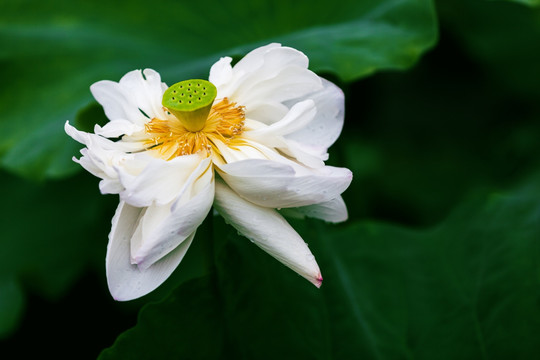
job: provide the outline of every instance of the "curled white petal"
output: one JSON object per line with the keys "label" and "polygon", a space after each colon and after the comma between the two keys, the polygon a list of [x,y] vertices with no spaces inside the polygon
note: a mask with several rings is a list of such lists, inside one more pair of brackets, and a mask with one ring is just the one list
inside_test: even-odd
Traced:
{"label": "curled white petal", "polygon": [[310,99],[295,104],[282,119],[268,126],[260,127],[259,129],[249,130],[244,133],[244,137],[269,146],[279,146],[283,143],[277,139],[282,136],[289,134],[299,130],[303,128],[312,121],[316,113],[315,103]]}
{"label": "curled white petal", "polygon": [[142,207],[154,204],[161,205],[167,204],[177,198],[183,188],[185,187],[188,180],[193,173],[203,173],[210,165],[211,158],[206,158],[200,153],[190,155],[180,156],[168,161],[163,159],[156,158],[146,155],[149,160],[143,170],[139,173],[133,174],[128,166],[120,167],[117,168],[120,180],[125,190],[120,193],[121,199],[133,206]]}
{"label": "curled white petal", "polygon": [[139,132],[144,130],[143,126],[133,123],[127,120],[118,119],[118,120],[111,121],[106,124],[102,127],[96,124],[94,128],[94,133],[101,136],[109,138],[114,138],[119,137],[123,135],[131,135],[134,133]]}
{"label": "curled white petal", "polygon": [[300,175],[292,166],[274,161],[250,159],[219,166],[220,175],[234,191],[244,198],[260,206],[276,208],[298,207],[314,204],[331,200],[339,196],[349,185],[352,179],[352,174],[349,169],[331,167],[327,166],[323,168],[310,171]]}
{"label": "curled white petal", "polygon": [[161,97],[163,93],[163,88],[159,74],[153,70],[149,69],[145,69],[144,71],[138,70],[131,71],[122,77],[118,83],[111,81],[100,81],[92,85],[90,89],[94,97],[103,107],[106,115],[111,121],[122,120],[127,120],[135,124],[142,125],[150,119],[157,117],[163,118],[166,116],[162,108],[161,101]]}
{"label": "curled white petal", "polygon": [[271,124],[282,119],[286,115],[289,110],[287,106],[280,102],[270,101],[258,101],[254,100],[249,111],[249,116],[259,122],[266,124]]}
{"label": "curled white petal", "polygon": [[211,67],[209,77],[209,81],[217,87],[221,87],[226,85],[231,80],[232,74],[232,68],[231,64],[232,58],[228,57],[223,57]]}
{"label": "curled white petal", "polygon": [[151,206],[146,208],[131,241],[131,255],[133,264],[137,264],[140,269],[145,270],[182,243],[194,232],[203,221],[210,210],[214,199],[214,179],[213,172],[209,166],[203,173],[193,172],[181,192],[178,199],[172,204],[161,206]]}
{"label": "curled white petal", "polygon": [[344,95],[341,89],[329,81],[322,79],[322,83],[324,87],[320,90],[305,96],[296,101],[301,101],[305,98],[313,101],[316,107],[316,114],[313,120],[306,124],[306,126],[284,136],[288,139],[294,140],[307,148],[312,148],[314,152],[325,152],[337,139],[342,131],[344,120]]}
{"label": "curled white petal", "polygon": [[305,242],[276,210],[258,206],[241,198],[224,183],[217,179],[216,184],[215,206],[217,210],[234,228],[276,259],[318,287],[322,284],[322,277],[317,262]]}
{"label": "curled white petal", "polygon": [[121,200],[112,221],[112,228],[109,237],[106,260],[106,269],[108,286],[113,298],[119,301],[125,301],[135,299],[145,295],[152,291],[164,282],[179,264],[187,251],[193,239],[195,231],[179,246],[148,268],[142,271],[138,266],[131,263],[130,252],[130,240],[136,228],[142,209],[130,206]]}
{"label": "curled white petal", "polygon": [[117,174],[113,167],[122,165],[121,164],[133,156],[126,153],[127,148],[121,142],[114,142],[101,136],[80,131],[76,129],[66,121],[65,130],[67,134],[77,141],[87,146],[81,150],[82,157],[79,159],[74,158],[73,160],[79,163],[88,171],[99,178],[103,179],[102,185],[99,186],[103,193],[119,193],[123,188],[119,182]]}
{"label": "curled white petal", "polygon": [[342,197],[340,196],[328,201],[316,204],[294,208],[285,208],[280,211],[282,215],[297,218],[302,218],[306,216],[323,220],[327,222],[336,223],[346,221],[348,217],[347,209]]}
{"label": "curled white petal", "polygon": [[129,94],[120,87],[118,83],[107,80],[102,80],[91,85],[90,89],[94,97],[102,106],[106,115],[111,121],[120,120],[126,120],[141,125],[145,123],[147,119],[140,111],[137,105],[130,98]]}
{"label": "curled white petal", "polygon": [[162,119],[166,117],[162,106],[163,84],[159,73],[151,69],[146,69],[142,71],[131,71],[120,79],[119,84],[130,96],[139,109],[147,115],[149,119],[157,117]]}
{"label": "curled white petal", "polygon": [[292,139],[288,139],[287,135],[300,131],[310,124],[317,115],[317,109],[313,100],[309,99],[294,104],[284,117],[280,120],[268,126],[261,124],[254,128],[250,122],[249,124],[252,128],[246,130],[243,137],[259,144],[263,144],[268,147],[274,147],[284,154],[307,166],[314,168],[323,167],[328,155],[324,146],[319,146],[315,147],[298,142]]}
{"label": "curled white petal", "polygon": [[[320,78],[314,73],[304,67],[290,65],[280,70],[271,78],[263,81],[259,76],[249,84],[243,83],[230,98],[234,100],[246,105],[246,109],[247,116],[251,116],[249,109],[256,109],[256,104],[261,102],[264,98],[264,102],[282,102],[299,97],[318,88],[322,87]],[[274,75],[273,69],[267,72]]]}
{"label": "curled white petal", "polygon": [[[287,47],[283,47],[279,44],[270,44],[251,51],[232,68],[227,63],[228,59],[220,59],[211,70],[210,82],[217,81],[218,98],[226,97],[246,107],[246,116],[265,123],[269,124],[279,120],[284,112],[283,102],[304,96],[322,88],[321,79],[314,73],[308,69],[308,59],[304,54],[297,50]],[[275,112],[269,112],[268,109],[279,109]]]}

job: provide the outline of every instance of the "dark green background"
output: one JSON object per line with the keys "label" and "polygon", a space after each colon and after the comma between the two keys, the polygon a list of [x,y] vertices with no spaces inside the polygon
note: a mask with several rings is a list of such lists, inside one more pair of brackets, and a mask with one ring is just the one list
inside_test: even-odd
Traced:
{"label": "dark green background", "polygon": [[[44,2],[7,0],[0,3],[0,150],[2,209],[0,224],[0,357],[23,358],[40,349],[42,356],[71,359],[117,359],[236,358],[354,359],[530,359],[540,356],[540,16],[538,1],[431,0],[299,1],[198,1]],[[292,222],[315,254],[325,279],[319,290],[240,236],[219,217],[210,216],[200,228],[191,249],[170,280],[152,294],[130,303],[115,303],[107,292],[104,266],[107,237],[117,198],[98,194],[97,180],[70,161],[81,147],[62,132],[67,118],[84,130],[107,120],[87,89],[92,82],[104,79],[117,80],[127,71],[148,67],[158,70],[167,83],[207,75],[210,65],[222,56],[238,58],[255,47],[274,41],[298,48],[310,56],[310,68],[341,86],[347,96],[344,133],[331,149],[329,164],[351,168],[355,178],[344,195],[351,218],[344,224],[332,225],[312,220]]]}

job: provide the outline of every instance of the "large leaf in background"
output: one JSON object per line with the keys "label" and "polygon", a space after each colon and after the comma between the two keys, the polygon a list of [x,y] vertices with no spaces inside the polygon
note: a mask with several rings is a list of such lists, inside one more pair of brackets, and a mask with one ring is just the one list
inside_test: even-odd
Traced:
{"label": "large leaf in background", "polygon": [[25,304],[24,295],[19,283],[14,276],[10,276],[3,273],[0,278],[0,340],[8,336],[17,325],[23,312]]}
{"label": "large leaf in background", "polygon": [[[117,358],[130,359],[196,359],[223,358],[224,331],[220,312],[221,304],[216,300],[212,283],[209,276],[189,281],[180,287],[166,299],[158,303],[146,305],[139,315],[137,327],[127,331],[119,337],[113,350],[101,353],[100,360]],[[152,342],[152,346],[148,346],[148,342]]]}
{"label": "large leaf in background", "polygon": [[490,0],[493,1],[507,1],[514,2],[531,6],[536,6],[540,5],[540,0]]}
{"label": "large leaf in background", "polygon": [[[346,202],[350,204],[349,213],[351,219],[373,218],[413,225],[433,225],[444,219],[461,200],[476,189],[485,187],[502,188],[507,187],[538,169],[540,164],[540,104],[537,99],[526,100],[516,97],[508,87],[500,86],[500,81],[482,76],[481,69],[460,56],[459,49],[447,43],[447,47],[439,47],[423,58],[420,65],[413,70],[403,73],[384,73],[355,84],[349,93],[348,114],[341,138],[331,150],[330,161],[337,166],[346,166],[352,170],[355,180],[344,195]],[[446,71],[445,61],[452,57],[452,71]]]}
{"label": "large leaf in background", "polygon": [[[479,187],[505,188],[538,169],[540,164],[540,91],[540,79],[530,72],[531,90],[538,92],[538,96],[517,96],[515,88],[509,86],[500,78],[505,71],[514,71],[522,66],[538,71],[538,63],[523,58],[508,68],[495,73],[475,58],[470,59],[469,50],[443,26],[439,45],[423,57],[418,65],[406,72],[385,72],[360,81],[346,88],[346,118],[341,138],[331,149],[330,162],[336,166],[346,166],[354,172],[355,180],[345,194],[349,209],[350,219],[376,218],[394,222],[426,226],[438,223],[467,195]],[[529,39],[531,51],[540,41],[540,32],[536,37],[526,31],[520,35],[513,24],[508,30],[510,41],[517,41],[523,37]],[[524,14],[531,14],[531,9],[514,4],[482,2],[485,11],[494,6],[522,10]],[[480,28],[484,19],[479,12],[475,18]],[[484,30],[478,29],[462,35],[474,36]],[[461,19],[457,11],[454,25],[459,26]],[[458,8],[465,5],[457,1],[451,1]],[[484,59],[496,64],[497,58]],[[502,42],[499,51],[504,52],[506,48]]]}
{"label": "large leaf in background", "polygon": [[[356,223],[341,228],[328,226],[314,221],[297,223],[321,265],[325,282],[319,291],[233,231],[229,231],[228,240],[223,244],[224,224],[218,220],[215,226],[217,278],[210,287],[205,279],[184,284],[166,301],[143,309],[137,326],[120,336],[114,345],[102,353],[102,359],[141,359],[151,353],[157,358],[196,358],[200,349],[210,358],[251,358],[384,359],[529,358],[540,351],[540,241],[540,181],[536,177],[530,184],[508,195],[497,194],[469,201],[438,227],[428,230],[413,230],[377,223]],[[196,334],[213,335],[184,339],[187,329]],[[147,342],[145,352],[141,355],[138,345],[143,338]],[[217,327],[214,316],[224,320],[224,331]],[[208,349],[222,350],[218,356],[209,356]],[[201,297],[201,304],[187,298],[191,295]],[[174,313],[175,319],[166,317]]]}
{"label": "large leaf in background", "polygon": [[0,5],[0,74],[3,84],[0,93],[2,109],[0,152],[2,166],[15,172],[31,177],[61,177],[77,170],[69,158],[80,147],[63,134],[63,123],[68,119],[74,119],[78,109],[92,101],[88,85],[102,79],[117,80],[125,73],[133,69],[151,67],[162,73],[165,81],[171,83],[187,78],[207,76],[210,65],[222,56],[243,54],[257,46],[275,41],[298,48],[311,57],[311,69],[334,73],[345,80],[352,80],[381,69],[401,69],[409,66],[436,40],[436,24],[431,0],[355,0],[332,2],[323,0],[275,1],[255,1],[233,0],[225,2],[203,1],[153,1],[150,7],[147,1],[135,0],[112,2],[103,0],[88,2],[57,0],[47,2],[7,0]]}
{"label": "large leaf in background", "polygon": [[464,206],[441,225],[429,231],[408,231],[402,228],[378,224],[357,224],[327,236],[320,236],[321,241],[311,246],[324,254],[325,296],[328,300],[336,358],[345,358],[354,353],[363,353],[367,358],[384,359],[454,359],[458,358],[487,359],[529,358],[540,351],[540,345],[537,340],[540,333],[540,243],[540,190],[536,186],[510,196],[493,195],[482,201],[475,201]]}
{"label": "large leaf in background", "polygon": [[[540,69],[538,65],[540,61],[540,8],[536,7],[532,8],[503,1],[463,0],[446,1],[442,0],[438,2],[439,15],[441,19],[441,23],[448,29],[451,36],[461,43],[475,61],[481,65],[483,73],[499,80],[520,96],[537,100],[540,95]],[[529,4],[538,4],[538,1],[528,1]]]}

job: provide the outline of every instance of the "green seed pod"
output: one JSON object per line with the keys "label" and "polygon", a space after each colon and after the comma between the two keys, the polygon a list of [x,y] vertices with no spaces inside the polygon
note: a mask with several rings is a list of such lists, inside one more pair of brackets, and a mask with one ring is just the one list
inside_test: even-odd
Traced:
{"label": "green seed pod", "polygon": [[190,131],[195,132],[199,131],[203,129],[214,100],[217,95],[217,89],[213,84],[205,80],[194,79],[179,82],[169,87],[163,94],[162,103],[173,115],[175,115],[185,128]]}

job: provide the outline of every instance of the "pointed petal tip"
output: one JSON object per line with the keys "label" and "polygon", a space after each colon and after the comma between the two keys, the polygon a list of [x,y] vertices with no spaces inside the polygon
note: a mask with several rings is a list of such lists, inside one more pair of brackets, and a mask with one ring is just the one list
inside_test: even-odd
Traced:
{"label": "pointed petal tip", "polygon": [[115,292],[111,287],[109,287],[109,291],[114,301],[121,302],[132,300],[132,298],[127,297],[120,293]]}
{"label": "pointed petal tip", "polygon": [[138,298],[142,296],[134,297],[126,297],[114,295],[112,292],[111,295],[114,301],[121,302],[125,302],[137,299]]}
{"label": "pointed petal tip", "polygon": [[323,278],[321,274],[319,273],[312,281],[313,284],[318,288],[320,288],[322,284],[323,280]]}
{"label": "pointed petal tip", "polygon": [[146,295],[155,289],[155,287],[150,289],[146,289],[142,288],[140,283],[131,283],[131,286],[126,287],[124,286],[118,286],[114,287],[112,284],[108,284],[110,294],[114,301],[121,302],[125,302],[134,300],[142,297]]}

